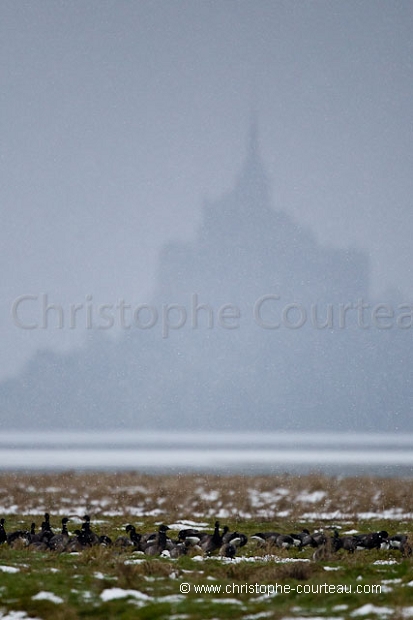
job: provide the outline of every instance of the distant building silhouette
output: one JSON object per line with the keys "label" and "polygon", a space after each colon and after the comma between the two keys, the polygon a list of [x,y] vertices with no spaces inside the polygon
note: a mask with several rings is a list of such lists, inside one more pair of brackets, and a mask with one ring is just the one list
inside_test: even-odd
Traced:
{"label": "distant building silhouette", "polygon": [[251,122],[245,160],[232,192],[204,205],[202,222],[194,243],[169,242],[160,254],[157,285],[151,306],[134,309],[133,324],[119,342],[108,341],[98,334],[85,349],[66,355],[43,353],[36,356],[21,375],[0,385],[0,404],[5,428],[63,427],[188,428],[326,430],[413,430],[411,366],[411,329],[408,318],[398,323],[398,311],[389,299],[393,317],[369,297],[369,257],[361,250],[320,246],[314,235],[285,212],[271,204],[269,182],[259,151],[257,122]]}
{"label": "distant building silhouette", "polygon": [[367,257],[363,252],[355,250],[341,250],[321,247],[310,231],[302,227],[283,211],[273,209],[270,200],[269,183],[258,148],[258,130],[255,121],[250,129],[246,158],[241,172],[232,191],[218,200],[204,205],[203,219],[197,240],[191,246],[170,243],[163,250],[160,263],[160,281],[156,295],[168,302],[175,296],[202,291],[211,302],[232,294],[235,303],[274,291],[285,296],[285,300],[292,301],[302,298],[315,301],[321,297],[330,302],[345,302],[367,294],[369,286]]}

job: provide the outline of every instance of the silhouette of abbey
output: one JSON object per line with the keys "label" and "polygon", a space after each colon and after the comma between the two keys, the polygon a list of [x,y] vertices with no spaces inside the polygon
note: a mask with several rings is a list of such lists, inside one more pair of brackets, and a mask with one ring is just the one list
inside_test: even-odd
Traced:
{"label": "silhouette of abbey", "polygon": [[203,206],[203,218],[194,243],[170,242],[161,251],[156,287],[152,303],[130,309],[127,319],[130,323],[119,341],[107,340],[99,330],[84,349],[65,355],[40,351],[17,378],[0,383],[0,403],[4,428],[140,428],[248,430],[413,430],[411,363],[411,308],[397,305],[395,300],[371,300],[369,296],[369,267],[366,253],[353,249],[344,250],[320,245],[312,233],[271,202],[268,179],[260,154],[256,122],[251,123],[244,163],[231,192]]}

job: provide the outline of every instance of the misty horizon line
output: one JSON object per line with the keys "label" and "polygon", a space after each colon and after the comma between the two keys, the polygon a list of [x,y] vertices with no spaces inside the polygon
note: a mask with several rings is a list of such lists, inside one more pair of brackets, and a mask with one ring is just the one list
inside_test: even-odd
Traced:
{"label": "misty horizon line", "polygon": [[54,445],[62,436],[66,445],[86,443],[88,445],[107,443],[135,443],[156,444],[163,443],[186,444],[191,446],[197,441],[204,445],[209,442],[219,445],[248,445],[252,443],[265,444],[281,442],[284,446],[296,446],[303,442],[307,446],[320,446],[324,444],[329,448],[332,440],[338,440],[340,444],[352,447],[357,446],[400,446],[405,445],[411,447],[413,439],[413,432],[407,432],[403,430],[390,432],[386,431],[324,430],[312,431],[283,429],[266,431],[248,430],[232,430],[220,429],[219,433],[213,430],[182,430],[149,428],[124,430],[114,427],[113,429],[101,430],[92,429],[74,430],[66,428],[58,429],[49,429],[44,431],[13,429],[6,429],[0,436],[0,445],[9,446],[15,443],[21,446],[35,444]]}

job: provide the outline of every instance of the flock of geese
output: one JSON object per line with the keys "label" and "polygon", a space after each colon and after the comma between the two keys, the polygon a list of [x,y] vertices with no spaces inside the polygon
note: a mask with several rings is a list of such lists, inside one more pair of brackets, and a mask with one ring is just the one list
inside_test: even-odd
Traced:
{"label": "flock of geese", "polygon": [[[145,534],[137,532],[133,524],[126,525],[125,533],[113,540],[108,536],[98,534],[92,530],[89,514],[82,517],[81,529],[76,529],[71,536],[68,530],[69,517],[62,517],[61,522],[61,531],[55,534],[51,526],[49,513],[45,513],[39,532],[33,522],[30,530],[18,530],[7,533],[5,527],[5,518],[0,518],[0,544],[6,544],[13,548],[28,548],[41,551],[49,550],[59,552],[79,552],[86,548],[99,545],[104,547],[127,548],[133,551],[139,551],[149,556],[159,556],[176,558],[183,555],[199,553],[207,555],[215,554],[228,558],[234,558],[240,548],[247,544],[248,538],[245,534],[236,531],[232,532],[225,525],[220,532],[220,522],[216,521],[213,533],[207,533],[191,528],[180,530],[176,539],[170,538],[167,533],[171,529],[165,524],[160,525],[157,531]],[[315,548],[313,559],[320,559],[326,551],[335,552],[343,549],[351,553],[365,549],[398,549],[405,555],[411,555],[412,549],[406,535],[400,534],[390,536],[387,531],[371,532],[363,534],[340,536],[336,529],[333,535],[328,536],[323,532],[310,533],[306,528],[299,533],[283,534],[274,531],[257,533],[249,537],[259,546],[270,549],[272,547],[285,549],[310,547]]]}

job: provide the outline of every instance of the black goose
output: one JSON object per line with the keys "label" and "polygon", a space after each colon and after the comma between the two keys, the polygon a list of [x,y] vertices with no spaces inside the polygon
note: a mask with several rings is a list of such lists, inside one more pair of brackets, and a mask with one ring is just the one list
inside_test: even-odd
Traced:
{"label": "black goose", "polygon": [[36,534],[35,527],[35,523],[32,523],[31,528],[31,547],[40,550],[44,550],[44,547],[48,548],[48,542],[53,536],[53,532],[49,529],[42,529]]}
{"label": "black goose", "polygon": [[297,547],[301,548],[305,546],[317,546],[314,541],[308,529],[303,529],[302,532],[295,534],[291,534],[292,538],[294,539],[294,543]]}
{"label": "black goose", "polygon": [[130,541],[136,549],[139,549],[142,536],[141,534],[137,532],[135,526],[134,526],[130,524],[125,527],[127,533],[129,533],[129,539]]}
{"label": "black goose", "polygon": [[35,531],[35,525],[36,524],[32,523],[31,535],[31,539],[30,543],[32,548],[35,548],[39,550],[43,550],[48,547],[48,542],[54,535],[53,531],[50,524],[50,517],[49,513],[45,513],[44,517],[44,521],[42,522],[40,531],[37,534]]}
{"label": "black goose", "polygon": [[140,546],[140,548],[143,552],[145,547],[149,544],[154,543],[158,535],[158,532],[149,532],[141,535]]}
{"label": "black goose", "polygon": [[224,557],[233,559],[236,555],[237,549],[236,545],[235,545],[230,542],[225,542],[227,543],[223,543],[219,550],[219,551],[218,555]]}
{"label": "black goose", "polygon": [[167,537],[166,532],[170,529],[168,526],[161,524],[155,537],[149,539],[144,549],[144,553],[151,556],[155,555],[159,555],[166,549],[167,543]]}
{"label": "black goose", "polygon": [[357,550],[357,538],[351,535],[340,537],[336,529],[334,535],[331,541],[331,546],[333,551],[337,551],[342,549],[347,550],[350,554]]}
{"label": "black goose", "polygon": [[69,553],[79,552],[83,550],[87,546],[91,545],[83,544],[82,531],[78,529],[74,530],[74,536],[69,538],[66,546],[65,551]]}
{"label": "black goose", "polygon": [[199,543],[203,535],[202,533],[195,529],[191,528],[187,528],[187,529],[180,530],[178,534],[178,541],[182,541],[188,540],[191,544],[196,545]]}
{"label": "black goose", "polygon": [[213,534],[204,535],[200,542],[200,547],[206,554],[210,554],[217,550],[221,548],[222,544],[222,537],[219,531],[220,523],[216,520]]}
{"label": "black goose", "polygon": [[31,522],[30,537],[30,541],[29,548],[32,550],[43,551],[47,551],[49,548],[48,541],[52,536],[52,532],[46,530],[36,533],[36,524]]}
{"label": "black goose", "polygon": [[49,539],[48,544],[49,548],[52,550],[61,552],[65,549],[68,543],[70,538],[67,526],[69,519],[68,517],[63,517],[61,521],[62,526],[61,533],[53,536]]}
{"label": "black goose", "polygon": [[41,530],[42,532],[46,531],[53,533],[50,523],[50,517],[49,513],[45,513],[44,518],[46,519],[42,522],[41,526]]}
{"label": "black goose", "polygon": [[277,547],[288,549],[291,547],[296,546],[295,543],[293,536],[280,534],[276,539],[275,543]]}
{"label": "black goose", "polygon": [[357,550],[370,549],[380,549],[383,542],[387,540],[389,535],[387,531],[382,530],[382,531],[365,534],[358,535],[354,536]]}
{"label": "black goose", "polygon": [[191,541],[189,537],[182,541],[178,541],[169,548],[170,556],[172,558],[178,558],[184,555],[186,555],[196,547]]}
{"label": "black goose", "polygon": [[242,547],[246,545],[248,541],[248,537],[244,534],[236,531],[232,532],[228,531],[223,533],[222,540],[223,544],[230,544],[236,548]]}
{"label": "black goose", "polygon": [[113,545],[113,541],[112,540],[109,536],[105,535],[101,535],[97,538],[99,538],[99,542],[98,544],[103,547],[110,547]]}
{"label": "black goose", "polygon": [[323,545],[327,543],[327,539],[326,535],[322,532],[316,532],[312,534],[313,545],[312,546],[318,547]]}
{"label": "black goose", "polygon": [[6,519],[2,518],[0,520],[0,544],[6,543],[7,541],[7,536],[4,525],[5,525],[5,520]]}
{"label": "black goose", "polygon": [[400,535],[394,535],[388,538],[387,540],[388,548],[393,549],[397,549],[402,550],[402,548],[406,545],[407,541],[408,540],[407,535],[402,535],[398,534]]}
{"label": "black goose", "polygon": [[130,535],[120,535],[115,539],[114,544],[115,547],[127,548],[128,547],[133,547],[135,546],[133,540],[132,542],[131,533],[131,528],[132,528],[136,531],[134,526],[132,525],[127,525],[125,528],[126,533]]}
{"label": "black goose", "polygon": [[26,530],[17,530],[7,535],[7,544],[13,548],[27,547],[31,541],[31,535],[30,531]]}
{"label": "black goose", "polygon": [[280,533],[276,532],[260,532],[250,536],[251,540],[255,540],[260,546],[271,545],[275,545],[277,539],[280,535]]}
{"label": "black goose", "polygon": [[101,541],[99,537],[96,533],[92,531],[90,524],[90,516],[86,514],[83,518],[84,523],[82,525],[80,536],[78,536],[80,543],[84,546],[90,546],[99,545]]}
{"label": "black goose", "polygon": [[404,556],[411,556],[413,551],[407,535],[395,535],[388,538],[388,544],[390,549],[399,549]]}

